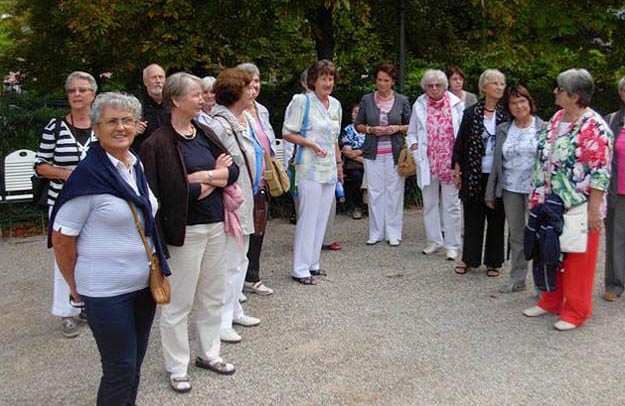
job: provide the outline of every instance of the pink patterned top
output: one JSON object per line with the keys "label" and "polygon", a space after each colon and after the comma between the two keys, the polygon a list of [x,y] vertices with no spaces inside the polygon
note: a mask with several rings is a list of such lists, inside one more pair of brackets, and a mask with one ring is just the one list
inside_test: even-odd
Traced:
{"label": "pink patterned top", "polygon": [[434,100],[427,97],[427,125],[428,142],[427,153],[431,175],[438,177],[441,183],[448,184],[452,183],[452,176],[453,172],[451,168],[452,155],[455,141],[451,112],[451,108],[448,95],[445,93],[443,97],[439,100]]}
{"label": "pink patterned top", "polygon": [[[379,96],[377,90],[374,95],[374,100],[377,106],[380,111],[380,115],[379,122],[380,126],[388,126],[388,114],[392,108],[395,100],[394,93],[393,97],[387,100],[382,100]],[[390,136],[379,136],[377,146],[377,155],[392,154],[392,145]]]}

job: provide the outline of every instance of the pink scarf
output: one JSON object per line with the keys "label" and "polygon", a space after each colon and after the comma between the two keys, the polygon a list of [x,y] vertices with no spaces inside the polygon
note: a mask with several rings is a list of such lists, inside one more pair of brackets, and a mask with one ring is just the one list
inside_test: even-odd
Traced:
{"label": "pink scarf", "polygon": [[442,183],[449,184],[452,180],[452,172],[450,164],[454,143],[454,134],[450,103],[449,98],[446,92],[440,100],[433,100],[427,96],[427,121],[426,125],[428,137],[428,148],[427,152],[431,175],[438,177]]}
{"label": "pink scarf", "polygon": [[236,237],[239,243],[242,244],[242,229],[238,213],[238,209],[244,201],[244,198],[241,190],[237,183],[234,183],[223,188],[224,219],[224,227],[226,234]]}

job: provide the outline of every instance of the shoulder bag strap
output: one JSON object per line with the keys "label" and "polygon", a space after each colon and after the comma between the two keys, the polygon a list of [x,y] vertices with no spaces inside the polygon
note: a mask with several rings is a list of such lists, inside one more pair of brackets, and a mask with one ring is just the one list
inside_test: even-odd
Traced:
{"label": "shoulder bag strap", "polygon": [[[302,125],[300,132],[302,137],[306,138],[307,127],[308,125],[311,102],[310,98],[308,94],[305,94],[306,100],[304,115]],[[301,147],[298,152],[298,144],[294,144],[294,150],[292,158],[296,164],[299,164],[301,160]],[[300,152],[300,154],[297,153]]]}
{"label": "shoulder bag strap", "polygon": [[147,240],[145,236],[143,228],[139,221],[138,216],[134,207],[132,203],[128,200],[127,199],[127,203],[132,213],[134,221],[143,243],[148,257],[148,260],[151,260],[152,256],[152,249],[151,249]]}

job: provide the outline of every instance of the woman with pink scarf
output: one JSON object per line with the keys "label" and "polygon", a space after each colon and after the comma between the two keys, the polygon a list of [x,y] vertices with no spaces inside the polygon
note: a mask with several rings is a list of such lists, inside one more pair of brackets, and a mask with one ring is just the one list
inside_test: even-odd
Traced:
{"label": "woman with pink scarf", "polygon": [[424,210],[424,224],[428,243],[421,253],[428,255],[433,254],[443,247],[446,249],[446,259],[451,260],[457,259],[460,242],[460,203],[457,189],[453,183],[453,171],[451,165],[451,160],[455,139],[463,113],[464,103],[456,96],[447,90],[449,81],[443,71],[437,70],[427,70],[420,83],[425,93],[416,100],[413,106],[408,129],[407,142],[413,154],[417,167],[417,182],[422,191]]}

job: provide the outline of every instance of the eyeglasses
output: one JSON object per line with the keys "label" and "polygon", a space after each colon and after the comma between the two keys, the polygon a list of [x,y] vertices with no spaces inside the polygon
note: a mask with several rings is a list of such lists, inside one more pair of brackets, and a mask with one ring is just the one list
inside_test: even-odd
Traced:
{"label": "eyeglasses", "polygon": [[122,118],[114,118],[104,121],[97,122],[109,128],[117,128],[121,122],[122,127],[128,128],[134,126],[136,122],[134,118],[130,117],[126,117]]}
{"label": "eyeglasses", "polygon": [[439,83],[430,83],[432,84],[427,84],[426,87],[429,88],[438,88],[443,87],[443,85]]}
{"label": "eyeglasses", "polygon": [[76,88],[71,88],[66,90],[67,94],[72,94],[76,93],[83,94],[89,91],[93,91],[93,89],[85,87],[78,87]]}

